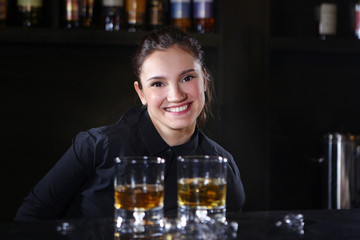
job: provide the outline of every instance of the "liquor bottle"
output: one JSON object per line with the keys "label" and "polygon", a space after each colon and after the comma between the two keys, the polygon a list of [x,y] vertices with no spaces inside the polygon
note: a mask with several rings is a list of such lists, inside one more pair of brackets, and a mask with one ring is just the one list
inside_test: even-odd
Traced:
{"label": "liquor bottle", "polygon": [[337,20],[338,22],[337,15],[337,4],[332,1],[328,0],[326,1],[322,1],[318,6],[317,12],[318,20],[317,18],[318,23],[318,27],[317,32],[320,39],[324,40],[329,38],[334,37],[337,35]]}
{"label": "liquor bottle", "polygon": [[355,25],[354,25],[355,27],[354,32],[355,30],[355,35],[359,40],[360,38],[360,1],[356,1],[355,5],[354,6],[354,12],[355,16],[354,17],[355,21]]}
{"label": "liquor bottle", "polygon": [[190,15],[191,7],[191,0],[170,0],[171,18],[171,24],[180,28],[181,30],[186,31],[190,31],[191,29],[191,13]]}
{"label": "liquor bottle", "polygon": [[0,0],[0,27],[4,27],[5,25],[7,14],[7,0]]}
{"label": "liquor bottle", "polygon": [[146,0],[126,0],[126,17],[128,30],[129,32],[133,32],[144,29],[145,25],[146,4]]}
{"label": "liquor bottle", "polygon": [[214,16],[213,12],[214,6],[214,0],[193,0],[193,21],[194,31],[201,33],[203,33],[214,32],[215,28],[214,27]]}
{"label": "liquor bottle", "polygon": [[149,0],[147,10],[148,8],[148,25],[151,30],[160,28],[162,26],[166,24],[167,13],[168,9],[167,0]]}
{"label": "liquor bottle", "polygon": [[61,5],[63,20],[63,26],[66,28],[70,29],[74,28],[78,28],[80,23],[80,15],[79,0],[62,0],[62,7]]}
{"label": "liquor bottle", "polygon": [[94,0],[80,0],[80,23],[81,27],[85,27],[86,28],[91,26],[93,20],[94,8]]}
{"label": "liquor bottle", "polygon": [[33,27],[40,26],[42,19],[42,11],[43,1],[41,0],[17,0],[18,18],[20,25],[24,27]]}
{"label": "liquor bottle", "polygon": [[124,0],[102,0],[102,20],[104,27],[105,31],[118,31],[122,28],[124,15],[123,16]]}

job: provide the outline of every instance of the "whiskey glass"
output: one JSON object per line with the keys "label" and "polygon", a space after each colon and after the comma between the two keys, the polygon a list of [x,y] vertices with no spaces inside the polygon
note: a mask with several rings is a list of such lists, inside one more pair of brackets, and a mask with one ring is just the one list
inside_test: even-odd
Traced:
{"label": "whiskey glass", "polygon": [[115,162],[114,193],[115,195],[115,231],[123,235],[130,235],[139,237],[144,236],[152,236],[161,235],[164,225],[163,201],[164,199],[164,178],[165,160],[158,157],[152,157],[140,156],[128,157],[116,157]]}
{"label": "whiskey glass", "polygon": [[202,223],[211,220],[222,222],[226,222],[226,214],[227,160],[226,158],[219,156],[180,156],[177,160],[177,178],[178,216],[182,226],[186,226],[189,223],[198,222]]}

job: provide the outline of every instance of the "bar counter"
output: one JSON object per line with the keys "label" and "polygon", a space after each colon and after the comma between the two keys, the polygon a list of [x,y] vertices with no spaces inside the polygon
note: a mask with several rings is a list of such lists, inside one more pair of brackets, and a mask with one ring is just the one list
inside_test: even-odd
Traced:
{"label": "bar counter", "polygon": [[[341,240],[350,239],[360,239],[360,209],[353,209],[349,210],[310,210],[288,211],[247,211],[240,213],[227,213],[228,222],[238,222],[238,230],[235,239],[249,240],[296,239],[308,239],[319,240],[323,239],[330,240],[337,239]],[[123,237],[114,237],[114,226],[113,219],[109,218],[100,218],[98,219],[54,220],[50,221],[42,221],[34,223],[16,222],[6,222],[0,223],[0,240],[7,240],[34,239],[41,240],[50,239],[55,240],[59,239],[94,240],[111,240],[123,239]],[[303,215],[303,227],[301,232],[283,219],[287,216],[293,216],[299,214]],[[159,238],[145,238],[148,239],[175,239],[167,237]],[[219,237],[218,240],[224,240],[224,238]],[[124,238],[128,240],[133,238]]]}

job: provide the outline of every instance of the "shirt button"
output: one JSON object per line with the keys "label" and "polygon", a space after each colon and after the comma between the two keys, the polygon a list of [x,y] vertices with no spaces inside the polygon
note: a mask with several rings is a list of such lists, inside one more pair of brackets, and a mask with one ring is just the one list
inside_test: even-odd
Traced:
{"label": "shirt button", "polygon": [[170,147],[168,150],[167,148],[167,152],[170,152],[168,153],[172,152],[172,150]]}

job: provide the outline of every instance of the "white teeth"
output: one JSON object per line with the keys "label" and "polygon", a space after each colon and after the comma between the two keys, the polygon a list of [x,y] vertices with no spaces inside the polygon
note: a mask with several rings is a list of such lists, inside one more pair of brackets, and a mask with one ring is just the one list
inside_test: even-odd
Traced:
{"label": "white teeth", "polygon": [[174,113],[179,112],[186,110],[188,107],[188,105],[185,105],[181,107],[167,108],[165,109],[170,112],[176,112]]}

